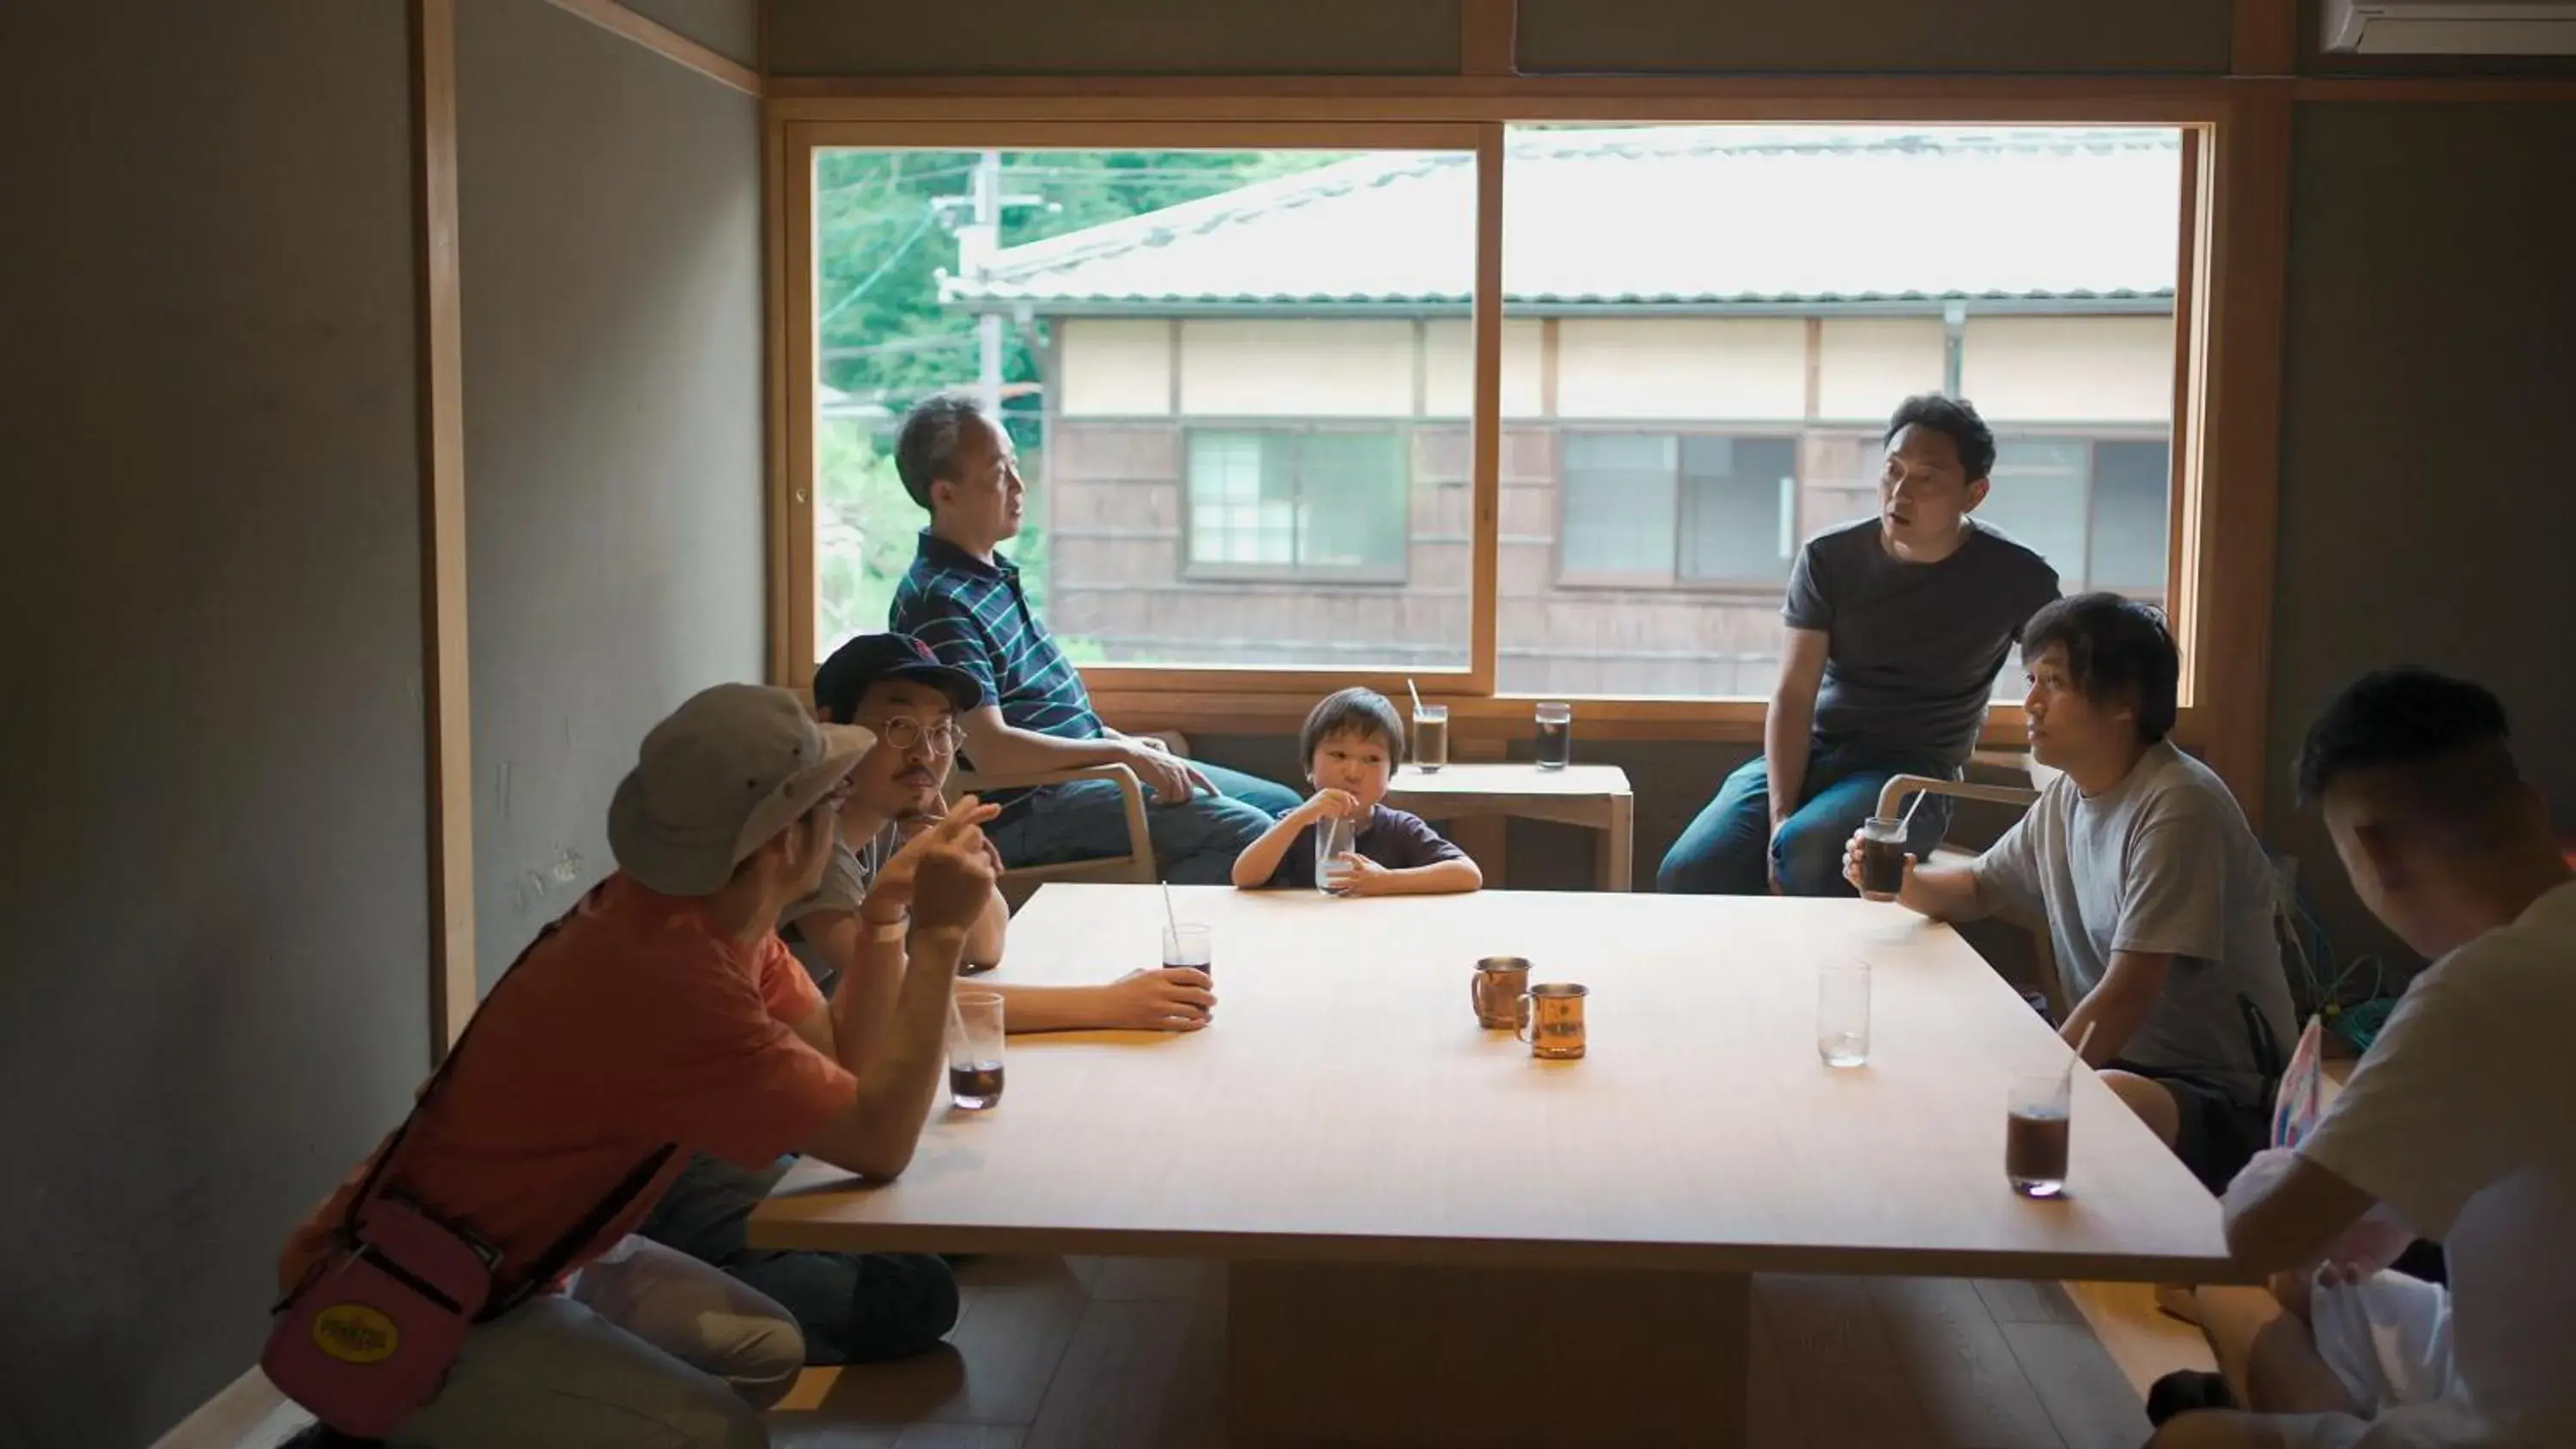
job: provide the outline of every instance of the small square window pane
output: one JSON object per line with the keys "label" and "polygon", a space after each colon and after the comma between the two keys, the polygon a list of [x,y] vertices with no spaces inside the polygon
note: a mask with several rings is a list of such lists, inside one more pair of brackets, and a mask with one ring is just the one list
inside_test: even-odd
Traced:
{"label": "small square window pane", "polygon": [[1560,541],[1562,573],[1669,576],[1673,567],[1678,440],[1669,434],[1573,433],[1564,434]]}

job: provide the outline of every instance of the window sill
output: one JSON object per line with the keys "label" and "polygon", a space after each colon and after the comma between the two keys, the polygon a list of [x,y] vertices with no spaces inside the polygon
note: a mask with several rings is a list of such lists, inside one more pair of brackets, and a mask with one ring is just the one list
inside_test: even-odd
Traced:
{"label": "window sill", "polygon": [[[1377,587],[1402,587],[1409,581],[1402,570],[1326,569],[1254,565],[1233,567],[1194,565],[1184,568],[1179,580],[1186,584],[1264,583],[1358,585]],[[1115,584],[1085,586],[1114,590]]]}
{"label": "window sill", "polygon": [[[1295,735],[1314,701],[1342,681],[1320,676],[1310,693],[1220,692],[1197,688],[1175,690],[1123,687],[1094,690],[1093,705],[1112,726],[1130,733],[1169,728],[1195,734]],[[1620,698],[1570,696],[1578,738],[1647,741],[1691,741],[1759,745],[1768,703],[1760,698]],[[1452,739],[1516,740],[1530,736],[1536,695],[1453,696],[1425,690],[1424,699],[1450,706]],[[2027,746],[2022,706],[2011,703],[1994,705],[1979,739],[1981,748],[2019,749]],[[2201,721],[2186,707],[2174,733],[2185,745],[2197,744]]]}
{"label": "window sill", "polygon": [[1656,575],[1580,574],[1560,574],[1552,581],[1559,590],[1595,592],[1628,592],[1777,601],[1786,589],[1787,576],[1769,580],[1718,580],[1684,579]]}

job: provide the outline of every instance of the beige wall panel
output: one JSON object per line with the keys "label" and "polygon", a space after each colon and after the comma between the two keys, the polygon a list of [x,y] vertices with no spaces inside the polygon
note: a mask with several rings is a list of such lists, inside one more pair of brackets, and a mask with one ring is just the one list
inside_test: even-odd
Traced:
{"label": "beige wall panel", "polygon": [[2224,72],[2228,64],[2232,11],[2227,0],[1808,0],[1804,4],[1677,3],[1673,0],[1520,0],[1518,30],[1520,66],[1525,70],[1761,72]]}
{"label": "beige wall panel", "polygon": [[1067,319],[1055,327],[1058,374],[1062,378],[1059,411],[1064,417],[1169,415],[1171,402],[1171,323],[1165,319]]}
{"label": "beige wall panel", "polygon": [[625,7],[746,66],[759,65],[759,0],[619,0]]}
{"label": "beige wall panel", "polygon": [[[2567,540],[2576,533],[2576,492],[2563,485],[2565,390],[2576,323],[2576,292],[2564,278],[2576,246],[2576,209],[2549,179],[2576,175],[2576,106],[2313,104],[2298,107],[2293,161],[2269,758],[2292,760],[2316,709],[2361,670],[2403,659],[2475,679],[2498,693],[2509,712],[2516,758],[2564,831],[2576,822],[2576,670],[2567,666],[2576,617],[2576,571],[2566,567]],[[2292,853],[2342,956],[2382,950],[2394,964],[2410,960],[2352,895],[2315,810],[2298,808],[2290,770],[2268,771],[2268,835]]]}
{"label": "beige wall panel", "polygon": [[1944,376],[1945,330],[1938,318],[1829,318],[1822,323],[1819,352],[1818,417],[1825,420],[1879,423],[1908,395],[1940,388]]}
{"label": "beige wall panel", "polygon": [[1972,317],[1967,322],[1962,361],[1962,391],[1988,420],[1997,424],[2112,421],[2162,423],[2170,420],[2174,387],[2173,327],[2170,317],[2105,316],[2083,317]]}
{"label": "beige wall panel", "polygon": [[767,0],[772,72],[789,76],[920,74],[1208,74],[1457,73],[1460,25],[1458,0],[1143,0],[1086,0],[1074,7],[1052,0],[987,0],[968,14],[950,17],[883,0]]}
{"label": "beige wall panel", "polygon": [[1729,419],[1794,420],[1803,417],[1805,394],[1805,322],[1797,318],[1712,319],[1700,318],[1597,319],[1569,317],[1559,323],[1558,416],[1577,419]]}
{"label": "beige wall panel", "polygon": [[[1428,322],[1425,330],[1427,415],[1435,417],[1465,417],[1471,414],[1473,374],[1473,329],[1468,319],[1439,319]],[[1542,414],[1541,361],[1543,325],[1536,319],[1506,319],[1504,323],[1501,392],[1503,415],[1508,418],[1535,418]]]}
{"label": "beige wall panel", "polygon": [[1413,332],[1409,322],[1356,319],[1276,320],[1272,319],[1191,319],[1182,323],[1182,409],[1193,416],[1290,417],[1401,417],[1413,413]]}

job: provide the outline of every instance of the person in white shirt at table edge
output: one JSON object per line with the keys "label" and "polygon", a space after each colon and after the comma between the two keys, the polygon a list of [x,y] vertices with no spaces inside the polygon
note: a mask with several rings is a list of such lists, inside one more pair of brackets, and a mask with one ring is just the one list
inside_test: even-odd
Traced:
{"label": "person in white shirt at table edge", "polygon": [[[1920,866],[1909,856],[1899,900],[1914,911],[1943,920],[1976,919],[2008,907],[2045,909],[2068,1013],[2059,1030],[2111,1088],[2215,1193],[2269,1140],[2270,1107],[2296,1018],[2274,929],[2274,875],[2268,858],[2223,781],[2166,739],[2176,716],[2179,657],[2159,612],[2144,604],[2103,592],[2057,600],[2038,611],[2023,630],[2028,730],[2034,758],[2063,772],[1998,842],[1966,867]],[[1856,833],[1846,851],[1846,870],[1857,885],[1862,842]]]}
{"label": "person in white shirt at table edge", "polygon": [[[2152,1449],[2423,1449],[2427,1445],[2533,1449],[2576,1444],[2576,1121],[2576,1062],[2558,1038],[2576,1014],[2576,881],[2551,834],[2545,801],[2515,768],[2503,707],[2482,687],[2415,668],[2375,672],[2348,687],[2311,728],[2298,763],[2300,797],[2317,804],[2361,901],[2432,965],[2414,979],[2339,1096],[2297,1147],[2264,1151],[2224,1194],[2227,1247],[2244,1277],[2278,1274],[2282,1309],[2232,1335],[2204,1317],[2239,1408],[2182,1413],[2161,1426]],[[2414,1236],[2442,1242],[2449,1290],[2387,1270]]]}

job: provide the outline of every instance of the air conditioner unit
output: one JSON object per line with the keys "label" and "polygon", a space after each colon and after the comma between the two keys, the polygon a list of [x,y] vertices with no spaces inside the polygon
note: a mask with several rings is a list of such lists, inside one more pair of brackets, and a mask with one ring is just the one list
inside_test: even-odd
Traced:
{"label": "air conditioner unit", "polygon": [[2501,3],[2497,0],[2324,0],[2321,10],[2324,49],[2331,52],[2375,54],[2576,55],[2576,4],[2565,0],[2526,0],[2522,3]]}

